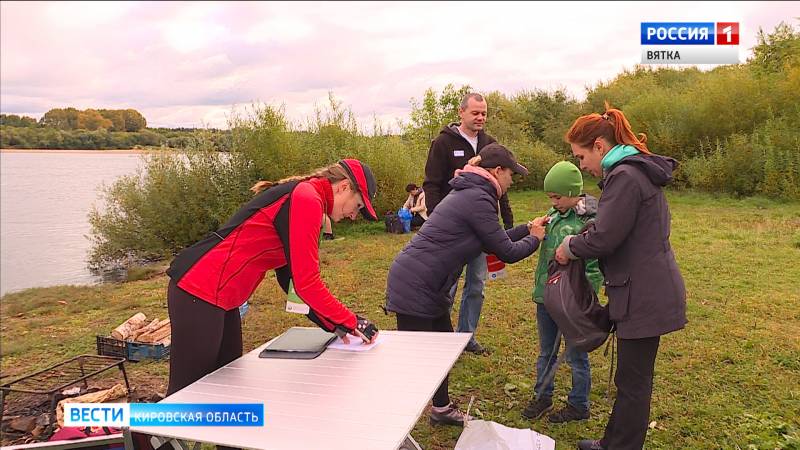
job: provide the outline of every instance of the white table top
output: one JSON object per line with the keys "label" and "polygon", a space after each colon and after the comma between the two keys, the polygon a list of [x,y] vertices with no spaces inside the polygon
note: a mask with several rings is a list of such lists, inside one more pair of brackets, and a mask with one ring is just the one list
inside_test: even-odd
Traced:
{"label": "white table top", "polygon": [[471,333],[416,332],[382,331],[382,342],[367,352],[352,352],[329,349],[313,360],[265,359],[257,357],[268,342],[162,401],[178,403],[263,403],[265,410],[264,427],[131,427],[131,431],[161,436],[246,448],[271,449],[309,449],[352,448],[360,450],[377,449],[396,449],[412,429],[436,390],[467,344]]}

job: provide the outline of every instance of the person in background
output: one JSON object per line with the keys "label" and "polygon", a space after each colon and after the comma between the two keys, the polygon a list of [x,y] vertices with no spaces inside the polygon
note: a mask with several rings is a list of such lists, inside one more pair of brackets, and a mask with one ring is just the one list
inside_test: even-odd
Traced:
{"label": "person in background", "polygon": [[[546,224],[546,239],[540,248],[536,270],[533,297],[536,307],[536,318],[539,341],[539,354],[536,366],[537,374],[533,398],[521,414],[528,419],[538,419],[553,408],[554,372],[560,343],[557,339],[559,329],[544,307],[544,292],[548,274],[548,267],[553,258],[556,249],[565,236],[579,233],[587,222],[594,219],[597,209],[597,199],[582,193],[583,179],[579,168],[566,160],[555,164],[548,172],[544,180],[544,190],[552,205],[544,217],[536,219]],[[572,388],[568,396],[566,406],[548,416],[550,422],[557,423],[589,419],[589,395],[591,388],[591,375],[588,352],[567,348],[566,359],[572,371]],[[595,259],[586,262],[586,274],[595,291],[599,291],[603,279]]]}
{"label": "person in background", "polygon": [[334,240],[335,238],[332,228],[331,218],[327,215],[323,215],[322,231],[323,233],[322,238],[325,240]]}
{"label": "person in background", "polygon": [[[486,249],[505,262],[511,263],[519,261],[532,254],[544,238],[544,226],[531,223],[504,231],[497,219],[499,198],[511,187],[513,173],[528,175],[528,170],[517,162],[511,152],[501,145],[494,143],[488,145],[461,170],[457,171],[450,183],[453,189],[430,216],[426,223],[395,258],[388,273],[385,309],[396,313],[398,331],[453,332],[450,313],[453,302],[451,288],[457,281],[464,264],[473,259]],[[461,425],[469,418],[449,399],[447,376],[433,395],[430,421],[434,424]]]}
{"label": "person in background", "polygon": [[170,277],[167,296],[172,330],[168,395],[176,392],[242,355],[242,343],[240,307],[252,294],[264,278],[267,271],[274,269],[279,283],[288,296],[296,295],[309,307],[308,318],[326,331],[334,332],[346,341],[348,333],[368,342],[373,342],[378,330],[368,319],[355,315],[330,292],[320,277],[319,258],[319,236],[324,214],[336,222],[346,218],[355,220],[360,213],[371,220],[378,220],[371,203],[378,187],[370,167],[354,159],[345,159],[307,175],[288,178],[275,183],[263,181],[253,186],[254,198],[245,204],[220,228],[179,254],[172,262],[167,272]]}
{"label": "person in background", "polygon": [[415,184],[411,183],[406,186],[406,191],[410,195],[402,207],[409,210],[413,215],[411,224],[412,228],[418,228],[422,226],[428,218],[424,191]]}
{"label": "person in background", "polygon": [[603,272],[610,319],[615,324],[618,344],[618,367],[615,378],[617,397],[603,437],[598,440],[581,440],[577,446],[584,450],[612,450],[642,449],[648,428],[655,362],[661,336],[683,328],[687,322],[685,286],[670,243],[671,215],[663,188],[672,181],[672,175],[677,163],[674,159],[654,154],[647,148],[645,135],[636,136],[623,112],[606,106],[604,114],[590,114],[579,117],[564,136],[582,169],[601,179],[600,186],[602,192],[594,225],[584,233],[565,237],[556,251],[555,260],[565,265],[570,258],[598,259]]}
{"label": "person in background", "polygon": [[[427,210],[429,217],[438,205],[451,190],[450,180],[454,177],[456,170],[460,170],[487,145],[497,141],[484,131],[488,107],[485,98],[477,93],[468,93],[462,99],[458,110],[460,122],[447,125],[432,142],[427,159],[423,186],[426,196]],[[473,333],[472,337],[465,350],[480,355],[488,354],[490,350],[478,343],[475,337],[479,321],[484,298],[483,290],[488,271],[485,253],[480,253],[465,264],[466,272],[459,312],[457,331]],[[507,194],[503,194],[499,199],[499,210],[505,229],[513,228],[513,216]],[[453,283],[451,294],[455,299],[458,283]]]}

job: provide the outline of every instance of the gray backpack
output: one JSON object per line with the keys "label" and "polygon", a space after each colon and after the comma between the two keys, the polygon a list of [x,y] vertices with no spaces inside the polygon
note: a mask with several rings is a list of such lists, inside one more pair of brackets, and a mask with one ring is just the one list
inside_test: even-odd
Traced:
{"label": "gray backpack", "polygon": [[607,339],[613,327],[606,307],[600,305],[597,295],[585,275],[585,265],[582,259],[570,261],[567,265],[560,265],[554,260],[550,262],[548,269],[548,277],[544,292],[544,305],[548,313],[557,325],[566,342],[568,347],[587,352],[591,352],[602,345]]}

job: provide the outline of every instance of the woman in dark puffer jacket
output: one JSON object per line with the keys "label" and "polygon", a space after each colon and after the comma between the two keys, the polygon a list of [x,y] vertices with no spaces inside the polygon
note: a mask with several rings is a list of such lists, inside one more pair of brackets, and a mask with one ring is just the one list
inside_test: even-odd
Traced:
{"label": "woman in dark puffer jacket", "polygon": [[[386,310],[397,313],[397,329],[404,331],[428,331],[453,332],[450,315],[453,300],[449,294],[452,285],[457,281],[462,267],[483,252],[494,254],[504,262],[513,263],[532,255],[544,237],[544,228],[539,220],[504,231],[498,220],[498,200],[511,186],[513,173],[528,175],[527,169],[516,162],[512,153],[500,144],[493,143],[486,146],[449,182],[453,189],[439,204],[420,230],[395,258],[388,275]],[[447,376],[434,395],[431,422],[437,424],[463,425],[466,416],[449,400]]]}

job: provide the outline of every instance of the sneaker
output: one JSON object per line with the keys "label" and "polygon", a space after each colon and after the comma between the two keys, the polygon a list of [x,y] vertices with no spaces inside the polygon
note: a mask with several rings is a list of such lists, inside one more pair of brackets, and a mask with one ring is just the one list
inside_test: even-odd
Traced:
{"label": "sneaker", "polygon": [[539,399],[532,399],[522,412],[522,416],[528,419],[533,420],[539,419],[541,417],[546,413],[553,409],[552,398],[541,398]]}
{"label": "sneaker", "polygon": [[483,346],[476,341],[471,341],[466,345],[465,351],[478,355],[488,355],[492,352],[488,348]]}
{"label": "sneaker", "polygon": [[562,423],[572,421],[587,420],[590,415],[588,409],[582,410],[575,407],[568,403],[564,408],[554,412],[547,417],[550,423]]}
{"label": "sneaker", "polygon": [[605,450],[603,446],[601,445],[600,440],[580,440],[577,446],[579,450]]}
{"label": "sneaker", "polygon": [[450,425],[463,426],[466,421],[473,420],[473,417],[459,410],[456,404],[451,401],[446,407],[431,407],[430,420],[431,425]]}
{"label": "sneaker", "polygon": [[332,233],[323,233],[323,239],[326,240],[334,240],[335,238],[334,234]]}

